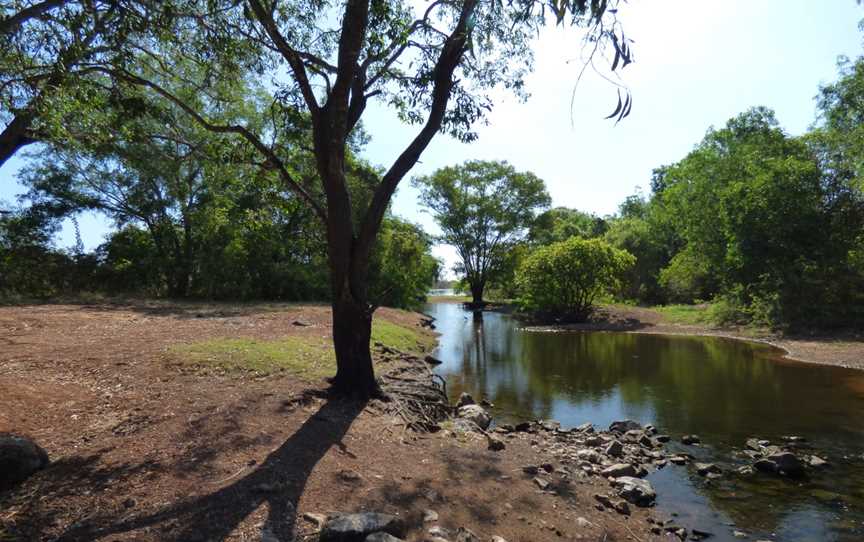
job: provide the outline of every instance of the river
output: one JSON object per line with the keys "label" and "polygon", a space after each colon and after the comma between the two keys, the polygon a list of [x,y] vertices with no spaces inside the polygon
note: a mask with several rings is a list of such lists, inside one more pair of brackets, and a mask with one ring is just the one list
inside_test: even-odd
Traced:
{"label": "river", "polygon": [[[796,435],[808,439],[801,453],[811,452],[829,460],[832,466],[796,480],[760,473],[747,477],[729,473],[713,482],[699,476],[688,467],[671,465],[648,475],[658,494],[657,508],[667,515],[677,514],[675,522],[715,533],[712,541],[735,540],[734,531],[746,532],[749,540],[861,542],[864,538],[864,371],[807,364],[784,359],[782,351],[766,345],[721,338],[597,332],[556,332],[524,330],[517,320],[503,313],[485,312],[479,320],[457,303],[432,303],[427,308],[441,334],[436,356],[444,362],[435,370],[446,379],[451,398],[465,391],[494,403],[493,413],[498,422],[555,418],[568,428],[589,421],[604,428],[615,419],[630,419],[652,424],[673,437],[671,448],[691,452],[697,461],[716,462],[727,473],[748,462],[733,452],[744,448],[746,438],[755,437],[783,445],[782,436]],[[692,433],[701,437],[701,446],[683,446],[679,437]]]}

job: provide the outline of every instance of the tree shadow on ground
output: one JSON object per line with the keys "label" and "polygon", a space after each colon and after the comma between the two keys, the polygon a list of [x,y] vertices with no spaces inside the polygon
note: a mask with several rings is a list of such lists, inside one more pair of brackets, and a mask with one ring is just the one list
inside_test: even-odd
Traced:
{"label": "tree shadow on ground", "polygon": [[172,504],[154,512],[145,513],[118,521],[115,514],[93,517],[80,524],[73,525],[58,537],[58,541],[87,541],[140,530],[159,529],[158,539],[170,541],[223,540],[260,506],[268,505],[268,516],[263,528],[279,540],[294,540],[297,505],[312,471],[332,446],[342,446],[342,440],[352,423],[365,407],[367,402],[359,401],[330,399],[295,432],[295,433],[253,470],[241,478],[211,493],[197,496]]}

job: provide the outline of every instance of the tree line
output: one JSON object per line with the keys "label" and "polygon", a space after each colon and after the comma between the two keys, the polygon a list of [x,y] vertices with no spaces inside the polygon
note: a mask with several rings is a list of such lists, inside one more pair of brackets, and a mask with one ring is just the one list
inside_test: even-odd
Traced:
{"label": "tree line", "polygon": [[471,293],[473,306],[483,306],[485,292],[491,289],[496,297],[516,299],[523,308],[548,320],[585,320],[598,299],[625,301],[648,305],[709,302],[708,317],[717,324],[749,324],[790,330],[858,326],[864,321],[864,122],[864,59],[840,61],[838,80],[821,88],[817,97],[817,120],[805,134],[793,137],[783,130],[771,109],[757,106],[736,116],[719,128],[710,128],[697,146],[680,161],[654,169],[648,196],[638,193],[626,198],[615,215],[602,217],[562,207],[551,209],[543,181],[504,162],[470,162],[417,179],[423,199],[444,232],[442,239],[458,248],[464,290]]}

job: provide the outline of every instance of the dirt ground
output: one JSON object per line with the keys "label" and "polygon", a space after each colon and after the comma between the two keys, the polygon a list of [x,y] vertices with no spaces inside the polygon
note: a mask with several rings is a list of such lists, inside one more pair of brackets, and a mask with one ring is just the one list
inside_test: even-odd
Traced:
{"label": "dirt ground", "polygon": [[717,328],[699,324],[684,324],[671,322],[660,313],[649,308],[626,306],[607,306],[600,309],[590,323],[562,326],[568,329],[591,330],[609,330],[638,333],[720,336],[767,343],[787,351],[786,358],[798,361],[864,370],[864,333],[848,331],[831,335],[777,335],[766,332],[760,333],[744,328]]}
{"label": "dirt ground", "polygon": [[[541,461],[544,451],[527,439],[510,439],[504,452],[487,451],[484,439],[458,439],[443,433],[419,434],[406,430],[378,404],[326,399],[324,382],[309,382],[285,373],[266,376],[204,370],[178,363],[165,353],[170,346],[216,337],[274,339],[294,334],[330,336],[329,309],[322,306],[132,305],[46,305],[0,308],[0,431],[29,435],[48,451],[52,464],[16,488],[0,494],[0,540],[170,540],[314,540],[315,524],[302,518],[305,513],[379,511],[402,515],[412,529],[408,540],[425,540],[424,531],[434,524],[451,530],[466,526],[487,542],[495,534],[511,542],[558,540],[648,540],[650,510],[635,509],[630,517],[596,509],[593,494],[609,490],[603,480],[556,480],[556,492],[541,492],[520,467]],[[384,309],[375,315],[403,325],[419,326],[420,315]],[[441,520],[423,525],[422,516],[425,509],[436,510]],[[379,375],[389,369],[382,361],[377,368]]]}

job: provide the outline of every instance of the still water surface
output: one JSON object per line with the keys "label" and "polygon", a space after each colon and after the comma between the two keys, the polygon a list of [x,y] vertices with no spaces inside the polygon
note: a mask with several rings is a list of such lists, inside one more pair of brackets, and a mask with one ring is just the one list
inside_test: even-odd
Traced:
{"label": "still water surface", "polygon": [[426,307],[441,334],[437,355],[444,363],[436,369],[447,381],[451,398],[465,391],[494,402],[496,420],[556,419],[568,428],[588,421],[604,427],[614,420],[626,418],[653,424],[676,441],[684,434],[699,434],[704,445],[697,447],[681,447],[702,461],[718,462],[727,472],[745,463],[732,454],[751,436],[780,442],[783,435],[805,436],[813,452],[832,462],[832,467],[801,480],[788,480],[758,473],[752,477],[728,476],[710,483],[684,467],[671,465],[648,476],[659,495],[657,506],[667,516],[675,511],[678,523],[715,532],[714,540],[734,540],[733,529],[747,532],[750,540],[763,539],[787,541],[864,541],[864,372],[785,361],[780,350],[765,345],[718,338],[595,332],[545,332],[522,329],[518,321],[504,314],[485,312],[479,321],[457,303],[434,303]]}

